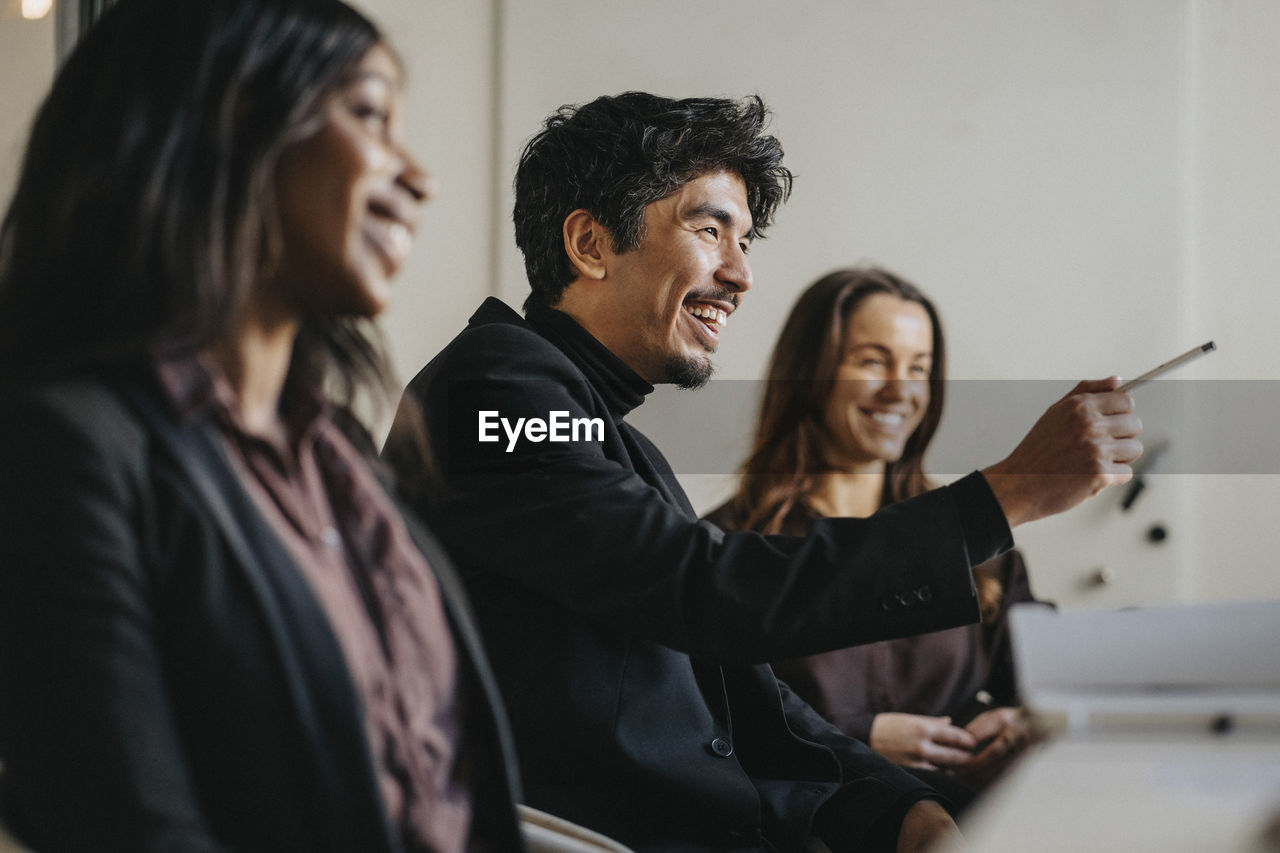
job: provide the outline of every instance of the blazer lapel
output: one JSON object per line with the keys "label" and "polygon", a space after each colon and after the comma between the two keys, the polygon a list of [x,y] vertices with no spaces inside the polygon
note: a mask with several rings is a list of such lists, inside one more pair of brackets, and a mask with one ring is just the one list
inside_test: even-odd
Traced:
{"label": "blazer lapel", "polygon": [[[152,393],[131,383],[119,388],[177,466],[183,470],[225,538],[237,566],[251,586],[293,700],[297,722],[314,748],[309,751],[314,778],[329,803],[342,803],[350,810],[353,786],[360,782],[366,793],[366,832],[350,826],[334,826],[330,837],[369,838],[372,829],[386,840],[385,850],[397,851],[401,848],[388,824],[364,732],[363,710],[340,647],[323,612],[289,552],[255,506],[239,480],[211,426],[205,421],[179,426]],[[359,738],[334,738],[335,732],[358,732]],[[321,812],[337,818],[335,811],[327,808]]]}

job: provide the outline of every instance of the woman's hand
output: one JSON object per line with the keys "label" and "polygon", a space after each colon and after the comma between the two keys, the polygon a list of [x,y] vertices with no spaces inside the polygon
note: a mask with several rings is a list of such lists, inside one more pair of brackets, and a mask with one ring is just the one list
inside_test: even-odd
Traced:
{"label": "woman's hand", "polygon": [[949,717],[936,717],[891,712],[879,714],[874,718],[870,733],[870,747],[894,762],[905,766],[932,770],[961,767],[973,759],[972,750],[978,745],[978,738],[974,733],[952,725]]}
{"label": "woman's hand", "polygon": [[957,775],[965,781],[978,788],[984,787],[1003,771],[1030,741],[1030,731],[1026,717],[1019,708],[1003,707],[987,711],[974,718],[966,727],[967,732],[975,738],[976,742],[983,745],[963,768],[957,768]]}

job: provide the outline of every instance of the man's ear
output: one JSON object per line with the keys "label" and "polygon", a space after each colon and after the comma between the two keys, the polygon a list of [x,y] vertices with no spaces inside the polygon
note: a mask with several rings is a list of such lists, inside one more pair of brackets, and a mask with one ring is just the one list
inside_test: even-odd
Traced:
{"label": "man's ear", "polygon": [[563,226],[563,239],[566,252],[577,277],[594,280],[602,280],[606,274],[606,258],[612,246],[610,233],[586,209],[576,209],[566,217]]}

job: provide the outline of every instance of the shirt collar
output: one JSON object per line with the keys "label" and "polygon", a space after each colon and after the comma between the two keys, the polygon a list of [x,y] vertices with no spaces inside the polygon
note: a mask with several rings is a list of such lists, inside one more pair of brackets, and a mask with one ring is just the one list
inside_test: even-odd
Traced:
{"label": "shirt collar", "polygon": [[[162,389],[181,421],[188,421],[207,413],[241,435],[252,436],[245,426],[239,398],[229,380],[208,353],[178,352],[155,352],[153,356],[153,365]],[[291,435],[300,438],[312,431],[318,419],[328,411],[329,404],[319,392],[300,381],[291,373],[286,379],[281,402],[282,413]]]}

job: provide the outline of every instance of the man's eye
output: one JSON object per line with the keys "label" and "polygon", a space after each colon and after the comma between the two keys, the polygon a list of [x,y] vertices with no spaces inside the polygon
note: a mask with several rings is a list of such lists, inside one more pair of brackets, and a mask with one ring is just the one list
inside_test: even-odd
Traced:
{"label": "man's eye", "polygon": [[714,237],[718,237],[718,228],[714,226],[707,226],[700,229]]}
{"label": "man's eye", "polygon": [[751,244],[745,241],[738,244],[743,254],[745,255],[750,253]]}
{"label": "man's eye", "polygon": [[914,365],[911,369],[912,375],[926,377],[929,375],[929,369],[922,365]]}

